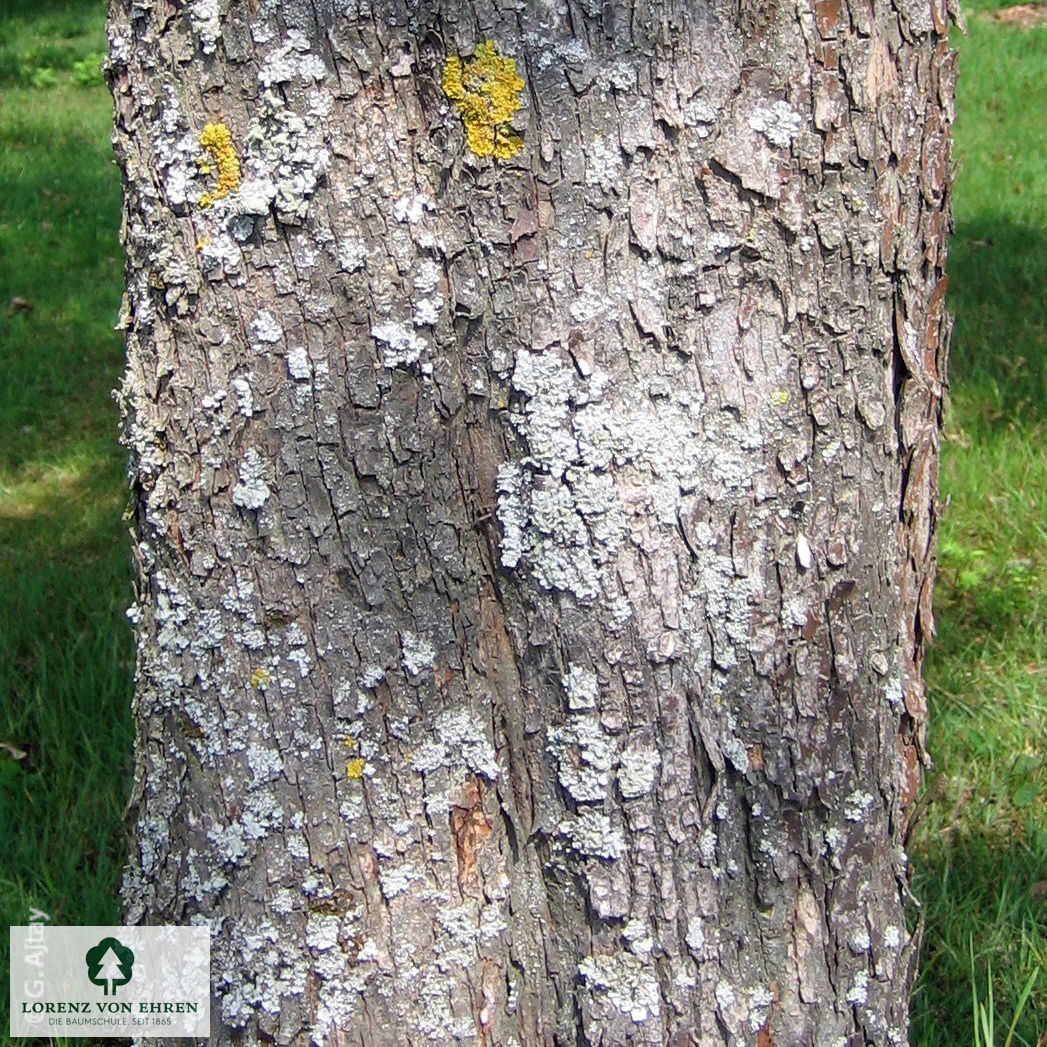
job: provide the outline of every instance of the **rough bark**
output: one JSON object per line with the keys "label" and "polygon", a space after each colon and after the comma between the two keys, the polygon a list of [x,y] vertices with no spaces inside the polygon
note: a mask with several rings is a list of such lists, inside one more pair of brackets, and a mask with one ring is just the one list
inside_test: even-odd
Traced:
{"label": "rough bark", "polygon": [[[819,0],[815,3],[315,0],[126,0],[111,11],[109,71],[125,190],[128,367],[121,393],[138,512],[136,841],[123,889],[130,922],[213,920],[216,1043],[583,1045],[670,1044],[903,1045],[918,938],[907,927],[906,814],[923,757],[921,655],[932,624],[937,445],[948,319],[942,309],[953,72],[943,0]],[[476,156],[442,84],[447,58],[469,59],[486,40],[514,60],[524,88],[505,158]]]}

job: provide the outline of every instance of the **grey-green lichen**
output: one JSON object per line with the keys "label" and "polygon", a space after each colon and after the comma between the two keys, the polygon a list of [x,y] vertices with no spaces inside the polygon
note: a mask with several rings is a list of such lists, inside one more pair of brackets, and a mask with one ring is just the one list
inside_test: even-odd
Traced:
{"label": "grey-green lichen", "polygon": [[330,109],[332,99],[324,93],[313,92],[304,115],[293,109],[277,91],[267,88],[261,92],[257,114],[251,122],[245,140],[252,168],[258,171],[253,191],[258,200],[252,206],[257,210],[271,191],[271,202],[278,220],[287,224],[300,224],[307,216],[309,202],[327,168],[329,153],[324,140],[323,121]]}
{"label": "grey-green lichen", "polygon": [[598,1011],[605,1008],[626,1016],[634,1023],[641,1024],[661,1014],[661,993],[656,975],[650,963],[628,952],[612,954],[586,957],[579,965],[578,971]]}
{"label": "grey-green lichen", "polygon": [[221,38],[220,16],[218,4],[218,0],[192,0],[188,5],[188,12],[190,21],[200,43],[202,52],[207,56],[215,53],[218,42]]}

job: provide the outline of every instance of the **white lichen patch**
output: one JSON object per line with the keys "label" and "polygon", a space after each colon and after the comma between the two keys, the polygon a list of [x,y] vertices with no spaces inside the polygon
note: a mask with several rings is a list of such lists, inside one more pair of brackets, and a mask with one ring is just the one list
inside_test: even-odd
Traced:
{"label": "white lichen patch", "polygon": [[868,973],[864,971],[859,971],[852,985],[848,990],[845,999],[854,1006],[861,1006],[866,1002],[868,993]]}
{"label": "white lichen patch", "polygon": [[386,368],[407,367],[418,362],[426,346],[425,340],[416,334],[413,330],[404,325],[391,322],[385,322],[374,325],[371,329],[372,337],[382,346],[382,363]]}
{"label": "white lichen patch", "polygon": [[512,385],[529,398],[522,411],[514,414],[514,424],[526,439],[530,454],[522,464],[527,467],[527,475],[517,468],[502,468],[498,474],[499,500],[497,513],[503,531],[502,562],[505,567],[516,566],[524,557],[543,588],[570,592],[582,600],[591,600],[599,593],[600,567],[609,560],[624,538],[625,521],[611,478],[587,466],[577,436],[571,431],[569,402],[575,385],[567,365],[553,354],[535,354],[525,351],[518,354]]}
{"label": "white lichen patch", "polygon": [[568,308],[569,315],[576,322],[583,323],[597,318],[607,313],[611,307],[606,294],[596,287],[586,286],[579,291],[577,295],[571,302]]}
{"label": "white lichen patch", "polygon": [[523,472],[515,463],[508,462],[499,464],[496,477],[497,503],[497,516],[502,532],[500,555],[502,566],[512,569],[518,566],[527,546],[526,531],[527,519],[522,496],[524,489]]}
{"label": "white lichen patch", "polygon": [[408,862],[404,862],[390,868],[382,868],[379,873],[379,879],[383,895],[387,900],[391,900],[405,893],[412,883],[424,879],[424,875],[420,869]]}
{"label": "white lichen patch", "polygon": [[[263,176],[256,176],[242,181],[235,193],[234,206],[239,214],[252,217],[263,217],[269,213],[272,202],[276,195],[276,186],[271,180]],[[254,223],[249,223],[246,231],[249,236]]]}
{"label": "white lichen patch", "polygon": [[720,1014],[726,1018],[734,1018],[738,1000],[733,984],[722,978],[717,983],[714,990],[714,994]]}
{"label": "white lichen patch", "polygon": [[414,225],[421,221],[427,212],[435,211],[436,203],[428,194],[421,193],[399,198],[394,204],[393,211],[395,219],[399,222]]}
{"label": "white lichen patch", "polygon": [[694,916],[689,920],[686,931],[685,938],[685,943],[692,952],[696,953],[700,953],[705,944],[705,937],[702,918],[698,916]]}
{"label": "white lichen patch", "polygon": [[759,106],[751,114],[748,121],[751,128],[763,134],[772,145],[779,147],[788,147],[799,132],[802,125],[801,115],[783,100],[778,100],[770,106]]}
{"label": "white lichen patch", "polygon": [[309,83],[325,80],[326,68],[322,59],[311,52],[309,42],[303,33],[292,31],[287,40],[281,47],[267,55],[260,64],[258,76],[259,84],[265,88],[269,88],[276,84],[286,84],[298,79]]}
{"label": "white lichen patch", "polygon": [[440,318],[442,310],[442,300],[435,298],[424,298],[416,300],[413,304],[413,322],[416,327],[433,326],[437,324]]}
{"label": "white lichen patch", "polygon": [[262,791],[249,794],[240,818],[226,825],[212,827],[208,832],[207,836],[214,849],[214,855],[222,864],[233,866],[240,864],[247,859],[256,842],[265,838],[278,827],[283,814],[282,810],[272,804],[271,799]]}
{"label": "white lichen patch", "polygon": [[287,359],[287,366],[290,377],[296,381],[308,381],[311,376],[311,368],[309,358],[305,349],[301,347],[295,347],[288,352]]}
{"label": "white lichen patch", "polygon": [[401,636],[401,646],[402,652],[401,663],[409,676],[418,677],[426,670],[433,666],[435,659],[435,651],[431,643],[425,637],[410,631],[404,631]]}
{"label": "white lichen patch", "polygon": [[243,378],[236,378],[230,383],[237,402],[237,412],[250,419],[254,412],[254,404],[253,393],[248,380]]}
{"label": "white lichen patch", "polygon": [[733,736],[728,736],[723,742],[721,747],[724,755],[739,773],[746,774],[750,768],[748,752],[741,740]]}
{"label": "white lichen patch", "polygon": [[618,860],[626,851],[625,839],[621,830],[613,825],[609,817],[594,810],[582,810],[577,817],[567,817],[557,825],[559,833],[567,842],[570,848],[580,856],[611,860]]}
{"label": "white lichen patch", "polygon": [[650,933],[650,927],[646,921],[638,918],[632,918],[622,928],[622,937],[627,942],[629,951],[638,956],[648,956],[654,951],[654,942]]}
{"label": "white lichen patch", "polygon": [[312,667],[311,659],[305,651],[299,648],[289,651],[286,659],[297,667],[300,678],[305,679],[311,671]]}
{"label": "white lichen patch", "polygon": [[341,928],[341,919],[337,915],[320,913],[311,913],[307,921],[305,938],[307,947],[316,951],[324,951],[337,948],[339,935]]}
{"label": "white lichen patch", "polygon": [[825,839],[829,848],[836,853],[840,853],[846,842],[846,838],[843,832],[837,826],[833,826],[825,831]]}
{"label": "white lichen patch", "polygon": [[193,847],[186,852],[185,874],[181,884],[182,895],[193,898],[201,903],[209,896],[217,894],[228,885],[228,879],[222,872],[217,870]]}
{"label": "white lichen patch", "polygon": [[442,276],[441,268],[431,259],[422,259],[412,276],[412,283],[414,291],[421,295],[431,295],[438,289]]}
{"label": "white lichen patch", "polygon": [[216,49],[217,43],[221,38],[220,18],[218,0],[193,0],[188,6],[188,13],[193,30],[199,40],[202,52],[207,55],[213,54]]}
{"label": "white lichen patch", "polygon": [[[570,593],[587,604],[601,594],[610,605],[621,592],[612,581],[612,571],[627,536],[656,527],[677,535],[688,494],[701,489],[709,499],[743,497],[753,486],[755,463],[765,445],[756,422],[738,422],[700,412],[700,405],[661,389],[658,393],[631,379],[615,382],[597,367],[586,378],[557,351],[533,352],[518,350],[510,382],[525,402],[511,410],[510,421],[526,444],[526,455],[499,467],[497,517],[502,531],[501,562],[508,569],[527,569],[542,588]],[[690,546],[709,550],[698,561],[700,587],[681,597],[692,602],[693,623],[700,636],[711,622],[717,641],[717,665],[729,669],[748,645],[754,599],[761,584],[755,575],[742,577],[729,556],[716,553],[717,539],[708,523],[696,520],[690,530]],[[663,628],[650,638],[665,661],[679,656],[682,649]],[[619,621],[629,617],[629,607],[623,604]]]}
{"label": "white lichen patch", "polygon": [[[310,94],[304,115],[292,109],[281,92],[267,88],[261,92],[256,115],[251,121],[244,139],[246,178],[256,179],[256,197],[273,189],[272,205],[278,220],[287,224],[301,224],[307,216],[309,202],[327,168],[330,157],[324,138],[325,119],[332,103],[328,93],[314,90]],[[255,208],[261,205],[256,199]]]}
{"label": "white lichen patch", "polygon": [[570,666],[567,674],[563,679],[563,684],[568,700],[568,706],[572,711],[590,709],[596,706],[599,695],[599,687],[597,678],[594,672],[579,666]]}
{"label": "white lichen patch", "polygon": [[460,906],[438,909],[436,913],[436,921],[439,926],[451,940],[454,945],[460,947],[469,947],[475,944],[479,937],[479,928],[475,903],[467,903]]}
{"label": "white lichen patch", "polygon": [[367,689],[371,689],[377,686],[385,677],[385,670],[382,666],[375,664],[367,664],[361,667],[359,678],[360,686]]}
{"label": "white lichen patch", "polygon": [[266,310],[262,310],[254,315],[248,325],[249,338],[252,346],[257,351],[264,351],[264,347],[280,342],[283,337],[283,330],[277,320],[272,313]]}
{"label": "white lichen patch", "polygon": [[847,797],[844,806],[844,817],[850,822],[861,822],[864,818],[866,813],[874,804],[874,797],[866,792],[856,790]]}
{"label": "white lichen patch", "polygon": [[497,941],[509,928],[503,906],[496,903],[491,903],[484,906],[480,915],[479,940],[483,945],[488,946]]}
{"label": "white lichen patch", "polygon": [[712,866],[716,860],[717,842],[717,838],[715,832],[711,829],[706,829],[699,838],[699,853],[703,864],[707,866]]}
{"label": "white lichen patch", "polygon": [[717,117],[716,111],[710,103],[696,94],[684,107],[683,118],[685,126],[697,128],[698,137],[705,138],[711,133],[711,125],[715,124]]}
{"label": "white lichen patch", "polygon": [[900,677],[893,677],[886,683],[884,694],[885,700],[894,708],[901,707],[904,703],[904,695]]}
{"label": "white lichen patch", "polygon": [[589,143],[585,153],[585,181],[588,186],[595,187],[607,192],[621,188],[623,176],[623,153],[617,141],[601,135],[595,135]]}
{"label": "white lichen patch", "polygon": [[849,945],[852,951],[859,954],[868,952],[870,948],[871,942],[869,934],[865,927],[859,927],[852,934],[849,941]]}
{"label": "white lichen patch", "polygon": [[657,978],[651,966],[633,953],[622,952],[617,954],[585,957],[578,969],[587,989],[594,998],[594,1002],[603,1003],[638,1024],[659,1016],[661,1012],[661,998]]}
{"label": "white lichen patch", "polygon": [[774,994],[766,986],[758,986],[749,990],[746,995],[749,1008],[749,1026],[751,1031],[757,1032],[765,1025],[770,1008],[774,1001]]}
{"label": "white lichen patch", "polygon": [[645,742],[639,742],[628,745],[620,755],[617,773],[618,786],[625,799],[634,799],[649,793],[654,787],[661,764],[661,756],[653,746]]}
{"label": "white lichen patch", "polygon": [[547,750],[558,762],[559,770],[558,775],[561,786],[578,803],[590,803],[603,802],[608,797],[609,777],[615,760],[616,744],[614,738],[603,731],[598,717],[590,715],[572,717],[564,726],[549,728],[547,734]]}
{"label": "white lichen patch", "polygon": [[500,772],[493,746],[489,740],[484,725],[470,709],[463,707],[442,712],[436,719],[433,732],[422,743],[415,747],[411,761],[412,768],[419,773],[430,773],[442,768],[449,769],[459,777],[467,769],[492,781],[496,780]]}
{"label": "white lichen patch", "polygon": [[283,771],[283,761],[279,751],[274,748],[254,742],[247,747],[246,755],[254,784],[261,784],[272,780],[280,776]]}
{"label": "white lichen patch", "polygon": [[203,397],[201,401],[201,406],[205,411],[212,412],[216,412],[220,410],[227,394],[225,390],[219,389],[208,395]]}
{"label": "white lichen patch", "polygon": [[218,233],[202,244],[200,248],[201,267],[210,280],[215,280],[225,276],[235,276],[242,272],[243,254],[230,236],[224,233]]}
{"label": "white lichen patch", "polygon": [[337,248],[337,256],[339,268],[346,273],[354,273],[362,268],[367,258],[367,247],[365,242],[362,238],[355,236],[349,236],[339,241]]}
{"label": "white lichen patch", "polygon": [[[262,1013],[274,1015],[279,1013],[279,1001],[304,994],[311,966],[302,955],[300,939],[290,925],[278,926],[267,919],[251,925],[250,929],[236,928],[227,935],[215,936],[212,947],[212,973],[214,987],[221,1001],[221,1020],[229,1027],[242,1027]],[[251,971],[250,979],[244,977],[244,971]]]}
{"label": "white lichen patch", "polygon": [[438,290],[442,277],[442,271],[430,258],[424,258],[412,275],[412,284],[415,297],[413,301],[413,323],[417,326],[435,326],[440,320],[445,302],[445,296]]}
{"label": "white lichen patch", "polygon": [[707,241],[707,246],[710,252],[714,255],[728,253],[736,244],[736,238],[725,231],[716,230],[711,233]]}
{"label": "white lichen patch", "polygon": [[232,496],[233,503],[247,509],[257,510],[262,508],[272,493],[266,481],[268,473],[268,465],[260,453],[254,448],[248,448],[239,469],[239,482],[233,487]]}

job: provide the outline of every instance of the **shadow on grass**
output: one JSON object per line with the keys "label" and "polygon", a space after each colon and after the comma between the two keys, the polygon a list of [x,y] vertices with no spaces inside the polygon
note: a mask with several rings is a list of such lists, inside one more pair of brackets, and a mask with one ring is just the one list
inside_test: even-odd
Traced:
{"label": "shadow on grass", "polygon": [[100,89],[14,90],[4,94],[0,108],[0,343],[4,345],[5,383],[0,395],[0,469],[7,470],[60,453],[65,445],[93,438],[116,445],[117,417],[109,395],[118,378],[122,342],[113,330],[120,298],[122,259],[117,237],[119,226],[119,183],[108,143],[108,95]]}
{"label": "shadow on grass", "polygon": [[[8,908],[26,900],[69,922],[101,922],[101,916],[115,917],[114,888],[124,849],[119,816],[126,799],[130,758],[129,687],[132,654],[130,632],[122,612],[130,596],[129,556],[120,546],[110,513],[119,521],[120,507],[112,495],[121,478],[104,461],[65,489],[68,500],[19,519],[0,516],[0,586],[7,596],[0,614],[0,705],[3,740],[25,755],[16,761],[7,756],[0,765],[0,839],[5,840],[2,880],[19,887],[14,898],[3,893],[5,921],[19,924],[28,914]],[[48,557],[29,563],[25,552],[44,541],[51,545]],[[77,509],[83,504],[95,507],[87,517]]]}
{"label": "shadow on grass", "polygon": [[47,87],[69,78],[81,83],[101,83],[99,65],[105,49],[104,22],[107,7],[103,0],[4,0],[0,16],[0,85],[19,84]]}
{"label": "shadow on grass", "polygon": [[949,307],[957,319],[949,368],[952,393],[976,409],[966,420],[988,431],[1003,424],[1031,428],[1047,420],[1047,299],[1043,293],[1047,282],[1047,239],[1038,231],[1017,225],[1002,216],[986,214],[958,225],[950,246],[950,270]]}
{"label": "shadow on grass", "polygon": [[922,901],[925,925],[920,977],[913,995],[911,1041],[914,1047],[952,1047],[973,1042],[971,940],[975,951],[975,979],[980,999],[986,998],[989,964],[993,969],[996,1020],[1004,1035],[1025,981],[1037,967],[1043,971],[1017,1030],[1016,1044],[1047,1045],[1047,834],[1041,800],[1045,788],[1042,751],[1044,638],[1043,615],[1047,489],[1041,431],[1047,420],[1047,309],[1042,290],[1047,277],[1047,236],[997,213],[986,212],[959,224],[951,244],[949,306],[957,320],[949,368],[951,405],[947,427],[954,439],[943,445],[943,490],[954,500],[942,523],[935,607],[940,632],[925,665],[931,711],[929,745],[943,772],[935,782],[945,796],[932,804],[911,845],[917,895]]}
{"label": "shadow on grass", "polygon": [[[0,385],[0,744],[0,920],[9,925],[27,923],[32,906],[64,924],[111,924],[118,921],[117,889],[126,846],[121,814],[129,791],[132,734],[130,716],[132,641],[123,612],[130,600],[130,542],[120,515],[125,504],[124,455],[117,442],[118,418],[109,393],[119,379],[122,339],[112,330],[120,300],[122,259],[119,244],[119,181],[108,144],[110,103],[104,87],[79,86],[71,79],[43,90],[2,75],[5,56],[15,63],[72,61],[103,48],[104,3],[40,3],[8,0],[0,27],[0,174],[0,342],[4,347],[4,380]],[[8,935],[0,935],[0,967],[7,965]],[[7,1024],[0,1014],[0,1042],[8,1043]]]}
{"label": "shadow on grass", "polygon": [[[32,908],[44,910],[56,924],[111,924],[119,922],[117,887],[127,845],[121,817],[129,790],[131,757],[130,690],[132,654],[131,634],[122,612],[130,596],[128,542],[121,535],[122,470],[118,461],[87,457],[75,474],[64,475],[59,498],[39,502],[32,513],[0,514],[0,589],[6,596],[0,608],[0,740],[12,748],[0,753],[0,922],[11,925],[27,923]],[[8,936],[0,938],[0,967],[7,963]]]}
{"label": "shadow on grass", "polygon": [[1016,1032],[1034,1047],[1047,1043],[1047,960],[1047,911],[1044,906],[1046,833],[1031,820],[1012,839],[996,833],[962,834],[943,830],[925,848],[914,851],[915,892],[921,899],[925,920],[921,970],[913,996],[911,1041],[915,1047],[952,1047],[972,1041],[971,977],[970,946],[973,937],[976,979],[980,998],[985,998],[989,964],[993,966],[997,1024],[1007,1028],[1025,979],[1039,967],[1042,971]]}

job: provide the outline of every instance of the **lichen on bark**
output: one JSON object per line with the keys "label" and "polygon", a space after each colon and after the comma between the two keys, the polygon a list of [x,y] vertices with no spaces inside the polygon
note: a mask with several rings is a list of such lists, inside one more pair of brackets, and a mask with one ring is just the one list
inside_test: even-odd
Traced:
{"label": "lichen on bark", "polygon": [[517,73],[516,63],[512,58],[502,55],[491,40],[478,44],[471,60],[467,62],[457,55],[448,56],[444,64],[442,82],[444,94],[454,105],[464,124],[468,149],[479,156],[489,156],[504,160],[511,158],[523,148],[523,139],[512,126],[513,119],[521,107],[520,95],[526,85]]}
{"label": "lichen on bark", "polygon": [[[213,921],[216,1043],[502,1044],[904,1044],[915,939],[906,928],[905,814],[922,749],[920,661],[931,621],[937,425],[948,322],[943,310],[951,72],[941,11],[923,20],[909,3],[752,9],[730,4],[577,5],[444,2],[409,11],[391,2],[218,4],[197,1],[184,8],[115,3],[109,68],[126,193],[128,367],[121,393],[135,494],[138,634],[135,842],[123,892],[129,921]],[[197,132],[220,118],[239,148],[241,184],[201,210]],[[465,104],[465,136],[500,163],[464,159],[448,101]],[[514,40],[514,60],[481,40]]]}

